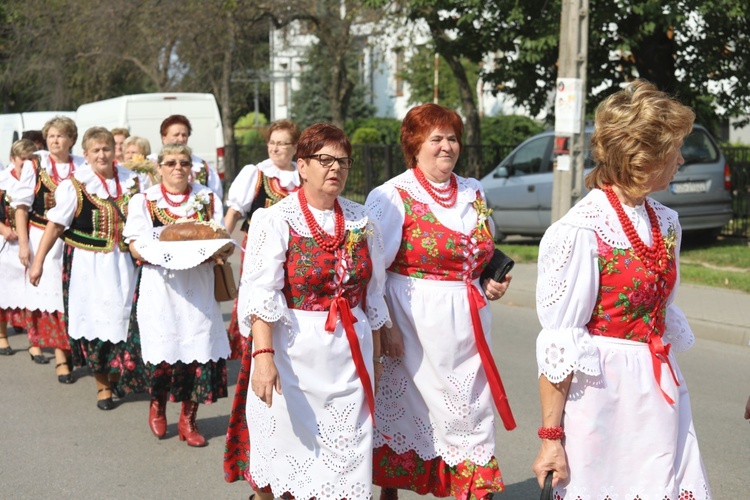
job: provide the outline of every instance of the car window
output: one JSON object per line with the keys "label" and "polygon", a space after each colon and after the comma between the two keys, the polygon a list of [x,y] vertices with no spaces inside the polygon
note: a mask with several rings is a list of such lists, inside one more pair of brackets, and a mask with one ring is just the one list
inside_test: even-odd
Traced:
{"label": "car window", "polygon": [[517,176],[550,171],[552,167],[549,161],[548,150],[553,137],[548,136],[532,140],[518,149],[508,165],[512,167],[511,171],[513,175]]}
{"label": "car window", "polygon": [[708,136],[704,130],[698,129],[694,129],[692,133],[686,137],[683,145],[681,151],[686,165],[693,163],[709,163],[717,161],[719,157],[719,153],[713,142]]}

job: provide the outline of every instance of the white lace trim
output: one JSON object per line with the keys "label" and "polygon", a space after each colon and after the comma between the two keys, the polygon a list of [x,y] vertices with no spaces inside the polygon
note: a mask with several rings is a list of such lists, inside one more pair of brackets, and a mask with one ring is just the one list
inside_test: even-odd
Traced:
{"label": "white lace trim", "polygon": [[[420,203],[429,204],[435,203],[433,199],[427,191],[420,185],[411,169],[405,172],[386,182],[386,183],[405,191],[414,199]],[[479,182],[472,178],[465,178],[452,173],[456,177],[458,186],[457,203],[473,203],[476,199],[476,194],[480,189]]]}
{"label": "white lace trim", "polygon": [[[304,237],[313,237],[305,219],[299,204],[298,191],[286,197],[268,209],[268,210],[276,212],[299,234]],[[369,219],[365,207],[362,205],[344,198],[338,197],[345,219],[345,230],[362,229],[368,224]],[[311,209],[315,213],[315,209]]]}
{"label": "white lace trim", "polygon": [[538,376],[544,375],[552,383],[562,382],[569,374],[575,371],[580,371],[588,375],[596,376],[601,374],[599,355],[599,350],[592,340],[587,328],[579,328],[543,329],[537,337],[536,350],[536,357],[538,365]]}
{"label": "white lace trim", "polygon": [[290,171],[281,169],[273,163],[273,161],[269,158],[257,164],[256,168],[261,172],[268,177],[273,177],[278,179],[282,187],[288,188],[292,186],[300,186],[300,178],[296,162],[292,162],[292,166],[294,166],[294,170]]}
{"label": "white lace trim", "polygon": [[[243,323],[251,330],[252,324],[251,317],[256,316],[269,324],[280,320],[285,325],[291,328],[292,324],[291,315],[283,292],[279,290],[270,290],[262,288],[254,288],[251,296],[247,301],[244,311]],[[243,278],[243,286],[250,286],[248,285]]]}
{"label": "white lace trim", "polygon": [[[560,222],[576,227],[594,230],[599,237],[611,247],[625,249],[632,246],[623,230],[614,209],[610,204],[604,192],[598,189],[593,189],[563,217]],[[669,229],[677,230],[677,213],[659,202],[649,197],[648,201],[658,218],[662,234],[666,235]],[[633,207],[623,205],[626,214],[631,219],[637,231],[642,223],[648,224],[648,217],[644,205]],[[647,245],[651,244],[649,233],[649,241],[643,240]]]}
{"label": "white lace trim", "polygon": [[[696,483],[688,483],[682,482],[671,491],[667,489],[656,491],[645,491],[639,490],[634,487],[625,492],[613,486],[609,489],[602,488],[595,491],[584,485],[563,488],[561,487],[554,488],[554,498],[589,499],[644,499],[655,498],[669,500],[680,500],[684,499],[695,500],[712,500],[712,496],[708,484],[704,482]],[[654,490],[659,489],[655,485]]]}
{"label": "white lace trim", "polygon": [[671,344],[671,349],[675,352],[683,352],[692,348],[695,342],[695,337],[683,312],[676,305],[670,305],[667,309],[665,321],[666,321],[665,331],[663,335],[665,344]]}
{"label": "white lace trim", "polygon": [[165,227],[155,227],[148,234],[134,241],[134,246],[138,252],[148,263],[172,270],[184,270],[196,267],[204,262],[227,244],[239,245],[231,239],[196,240],[186,241],[159,241],[159,235]]}

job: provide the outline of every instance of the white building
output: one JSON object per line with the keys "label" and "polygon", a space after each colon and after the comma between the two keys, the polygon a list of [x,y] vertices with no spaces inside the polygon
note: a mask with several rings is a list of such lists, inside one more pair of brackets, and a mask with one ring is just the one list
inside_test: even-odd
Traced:
{"label": "white building", "polygon": [[[368,41],[363,50],[363,66],[360,77],[369,89],[369,97],[376,110],[376,116],[402,119],[412,106],[409,102],[409,86],[398,75],[417,47],[429,41],[429,29],[420,21],[400,27],[393,32],[371,23],[355,25],[353,29],[356,35],[364,36]],[[271,86],[271,121],[291,117],[291,92],[299,89],[299,77],[304,68],[304,60],[307,48],[316,42],[316,37],[303,29],[304,23],[294,22],[281,29],[275,29],[270,31],[270,68],[273,76]],[[513,114],[527,114],[523,108],[514,106],[509,97],[503,95],[493,96],[489,86],[480,81],[478,85],[476,101],[481,116],[491,116]],[[486,64],[493,64],[489,57]]]}

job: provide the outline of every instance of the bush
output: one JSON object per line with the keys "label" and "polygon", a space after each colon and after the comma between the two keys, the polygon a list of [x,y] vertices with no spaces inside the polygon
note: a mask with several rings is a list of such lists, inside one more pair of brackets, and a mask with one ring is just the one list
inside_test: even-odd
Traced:
{"label": "bush", "polygon": [[268,122],[266,118],[263,114],[258,114],[258,121],[259,127],[255,129],[255,112],[250,112],[237,120],[234,131],[235,141],[237,145],[246,146],[265,144],[265,135],[264,131]]}
{"label": "bush", "polygon": [[530,137],[544,131],[545,129],[544,125],[528,117],[517,115],[505,115],[507,116],[485,117],[481,119],[481,128],[482,144],[487,145],[493,144],[498,145],[517,145]]}
{"label": "bush", "polygon": [[352,134],[351,139],[352,144],[382,144],[382,136],[380,132],[376,129],[368,127],[360,127]]}
{"label": "bush", "polygon": [[[354,133],[361,128],[374,129],[378,134],[380,138],[371,144],[400,144],[400,133],[401,121],[395,118],[375,117],[352,120],[348,121],[345,127],[346,134],[354,141]],[[358,144],[364,144],[362,141]]]}

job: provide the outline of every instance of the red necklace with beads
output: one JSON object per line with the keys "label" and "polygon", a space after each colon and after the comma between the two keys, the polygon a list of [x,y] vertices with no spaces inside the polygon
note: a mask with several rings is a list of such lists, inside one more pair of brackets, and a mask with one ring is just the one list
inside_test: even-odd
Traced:
{"label": "red necklace with beads", "polygon": [[113,197],[108,188],[106,180],[98,172],[94,172],[101,182],[107,194],[111,198],[116,199],[120,197],[122,193],[122,190],[116,166],[113,163],[113,178],[115,179],[116,189],[116,197]]}
{"label": "red necklace with beads", "polygon": [[334,200],[335,232],[333,236],[330,235],[323,230],[317,222],[314,217],[308,206],[305,194],[304,189],[299,189],[299,203],[307,224],[312,234],[314,241],[323,249],[331,253],[340,247],[344,239],[344,232],[345,224],[343,212],[338,200]]}
{"label": "red necklace with beads", "polygon": [[[190,194],[192,186],[188,185],[185,191],[178,193],[172,193],[168,192],[163,182],[160,187],[163,197],[167,204],[173,207],[178,207],[184,204],[187,200]],[[179,201],[172,201],[168,195],[177,196],[182,196],[183,198]]]}
{"label": "red necklace with beads", "polygon": [[70,178],[73,173],[74,173],[75,167],[72,157],[69,154],[68,161],[70,165],[69,171],[67,176],[63,178],[59,176],[59,174],[57,170],[56,163],[52,156],[50,154],[49,158],[51,165],[52,178],[55,184],[59,184],[62,180],[66,180]]}
{"label": "red necklace with beads", "polygon": [[602,189],[606,195],[608,200],[615,211],[626,235],[636,255],[648,269],[657,274],[663,274],[667,268],[668,260],[668,256],[665,243],[660,228],[659,222],[653,209],[646,199],[644,202],[646,211],[648,215],[651,227],[652,239],[652,245],[647,247],[638,234],[630,219],[628,218],[616,193],[612,190],[611,186],[606,186]]}
{"label": "red necklace with beads", "polygon": [[413,168],[415,177],[419,183],[436,203],[446,208],[449,208],[456,204],[458,190],[456,176],[451,174],[449,185],[444,188],[439,188],[432,185],[418,166]]}

